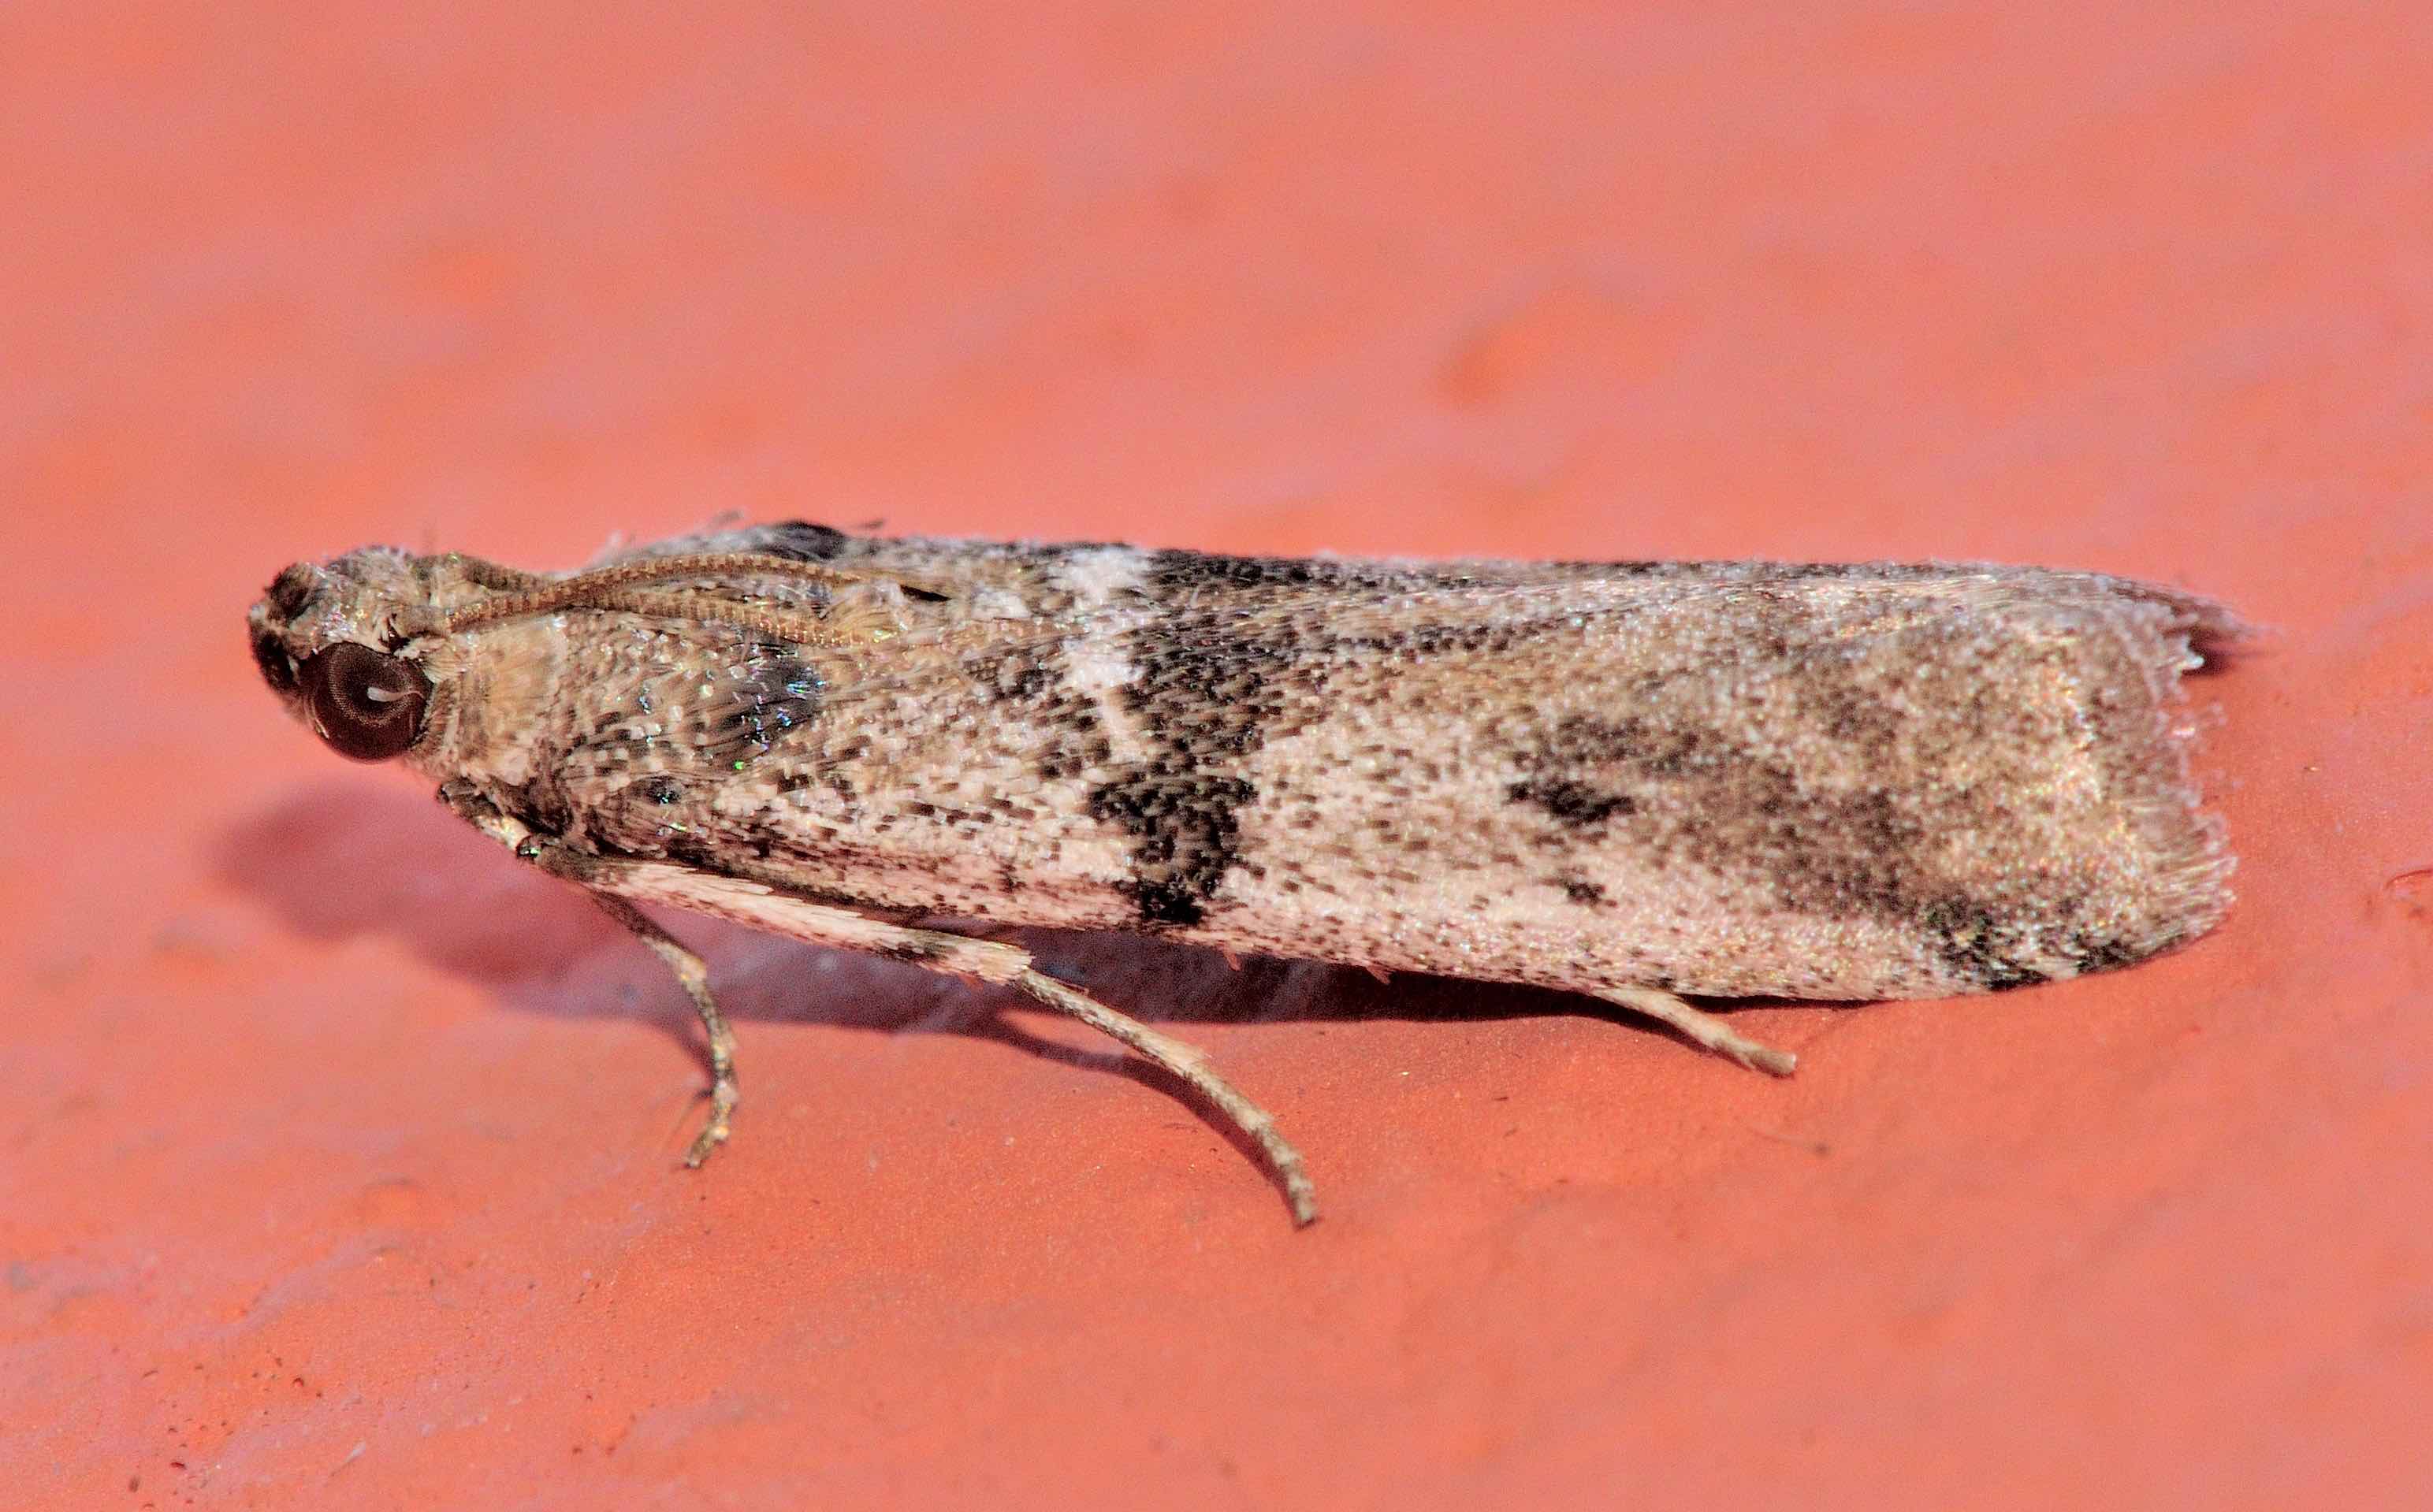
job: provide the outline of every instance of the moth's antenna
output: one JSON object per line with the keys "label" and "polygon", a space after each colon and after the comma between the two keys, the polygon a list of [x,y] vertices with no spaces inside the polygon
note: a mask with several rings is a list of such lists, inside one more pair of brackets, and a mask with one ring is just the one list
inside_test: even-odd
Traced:
{"label": "moth's antenna", "polygon": [[839,646],[865,642],[869,636],[843,633],[816,617],[772,605],[743,603],[701,590],[654,589],[648,586],[690,578],[785,578],[834,586],[886,581],[916,595],[942,601],[951,596],[924,582],[893,574],[856,572],[769,552],[698,552],[638,558],[557,579],[468,556],[456,561],[469,582],[497,591],[493,597],[436,618],[431,629],[446,635],[505,620],[577,607],[727,623],[802,644]]}
{"label": "moth's antenna", "polygon": [[870,617],[857,612],[832,620],[770,604],[746,603],[705,593],[622,587],[585,598],[579,606],[609,612],[624,612],[651,618],[717,622],[802,647],[837,648],[865,645],[893,634],[892,629],[882,630]]}
{"label": "moth's antenna", "polygon": [[776,577],[832,584],[872,581],[872,574],[855,572],[774,552],[693,552],[638,557],[559,578],[521,570],[476,557],[459,556],[456,562],[468,580],[481,586],[498,589],[529,589],[542,585],[578,596],[596,589],[685,578],[741,576]]}

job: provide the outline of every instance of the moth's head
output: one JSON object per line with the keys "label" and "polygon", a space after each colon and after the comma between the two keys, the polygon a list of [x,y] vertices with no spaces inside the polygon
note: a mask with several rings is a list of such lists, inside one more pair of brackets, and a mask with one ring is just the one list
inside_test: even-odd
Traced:
{"label": "moth's head", "polygon": [[403,623],[424,612],[431,593],[417,570],[417,559],[397,549],[373,546],[319,564],[297,563],[281,571],[247,615],[253,656],[266,682],[295,714],[337,753],[360,761],[384,760],[406,753],[424,736],[434,685]]}

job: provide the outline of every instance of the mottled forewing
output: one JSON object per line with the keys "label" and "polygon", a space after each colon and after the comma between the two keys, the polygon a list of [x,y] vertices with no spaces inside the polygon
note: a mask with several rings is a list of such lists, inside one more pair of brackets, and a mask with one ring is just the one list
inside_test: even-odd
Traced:
{"label": "mottled forewing", "polygon": [[1250,949],[1561,985],[1857,997],[1976,990],[2050,978],[2151,953],[2208,926],[2226,903],[2219,834],[2196,812],[2169,708],[2190,643],[2232,631],[2210,605],[2110,578],[2011,569],[1741,564],[1413,564],[1233,558],[1112,546],[1035,547],[865,538],[793,525],[716,538],[737,550],[797,549],[842,570],[954,585],[945,602],[892,601],[902,633],[847,653],[802,653],[737,637],[708,658],[718,674],[664,689],[652,715],[598,729],[572,756],[616,794],[590,820],[602,844],[745,870],[825,896],[1028,922],[1144,928]]}

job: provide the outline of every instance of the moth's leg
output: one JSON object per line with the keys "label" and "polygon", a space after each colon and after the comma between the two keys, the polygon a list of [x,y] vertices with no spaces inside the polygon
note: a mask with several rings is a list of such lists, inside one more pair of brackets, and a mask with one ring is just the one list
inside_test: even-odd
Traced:
{"label": "moth's leg", "polygon": [[729,1138],[732,1115],[740,1097],[733,1034],[707,986],[706,962],[621,898],[598,891],[589,891],[592,900],[647,945],[669,968],[694,1005],[704,1027],[712,1079],[710,1117],[689,1147],[685,1160],[686,1166],[697,1169],[714,1149]]}
{"label": "moth's leg", "polygon": [[[785,893],[758,882],[660,861],[589,856],[513,823],[458,809],[548,872],[587,888],[604,900],[638,898],[689,909],[811,943],[865,951],[956,976],[1011,987],[1112,1037],[1194,1088],[1258,1146],[1283,1186],[1296,1223],[1306,1224],[1317,1218],[1315,1193],[1299,1152],[1278,1130],[1271,1116],[1215,1071],[1197,1048],[1158,1032],[1037,970],[1029,952],[1012,944],[909,926]],[[704,1154],[718,1142],[707,1130],[694,1148]],[[698,966],[698,960],[661,934],[657,938]]]}
{"label": "moth's leg", "polygon": [[1118,1041],[1199,1091],[1259,1146],[1283,1185],[1297,1226],[1309,1224],[1318,1217],[1315,1191],[1298,1151],[1283,1135],[1268,1113],[1241,1094],[1207,1065],[1204,1052],[1190,1045],[1160,1033],[1033,968],[1026,968],[1013,984],[1031,997]]}
{"label": "moth's leg", "polygon": [[1671,993],[1652,987],[1625,986],[1593,989],[1593,995],[1656,1019],[1674,1028],[1702,1046],[1725,1056],[1748,1068],[1764,1071],[1777,1076],[1791,1076],[1797,1061],[1794,1054],[1771,1048],[1738,1033],[1717,1016],[1699,1011]]}
{"label": "moth's leg", "polygon": [[[688,1167],[697,1168],[730,1135],[732,1115],[740,1098],[733,1033],[708,988],[706,962],[623,899],[587,885],[585,890],[596,905],[634,934],[665,963],[692,1002],[704,1027],[712,1079],[710,1118],[689,1147],[685,1160]],[[453,783],[441,787],[438,796],[450,808],[524,859],[543,863],[543,869],[564,875],[541,860],[544,854],[565,850],[554,838],[536,834],[519,821],[503,814],[468,786]]]}

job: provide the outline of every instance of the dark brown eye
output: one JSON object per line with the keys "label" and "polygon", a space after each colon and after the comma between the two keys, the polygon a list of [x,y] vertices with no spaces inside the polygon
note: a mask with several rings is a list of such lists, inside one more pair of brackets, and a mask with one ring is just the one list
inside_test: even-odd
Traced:
{"label": "dark brown eye", "polygon": [[411,746],[419,734],[431,686],[420,671],[409,662],[352,642],[337,642],[308,657],[298,669],[298,680],[304,692],[313,724],[325,742],[341,755],[370,762],[393,757]]}

